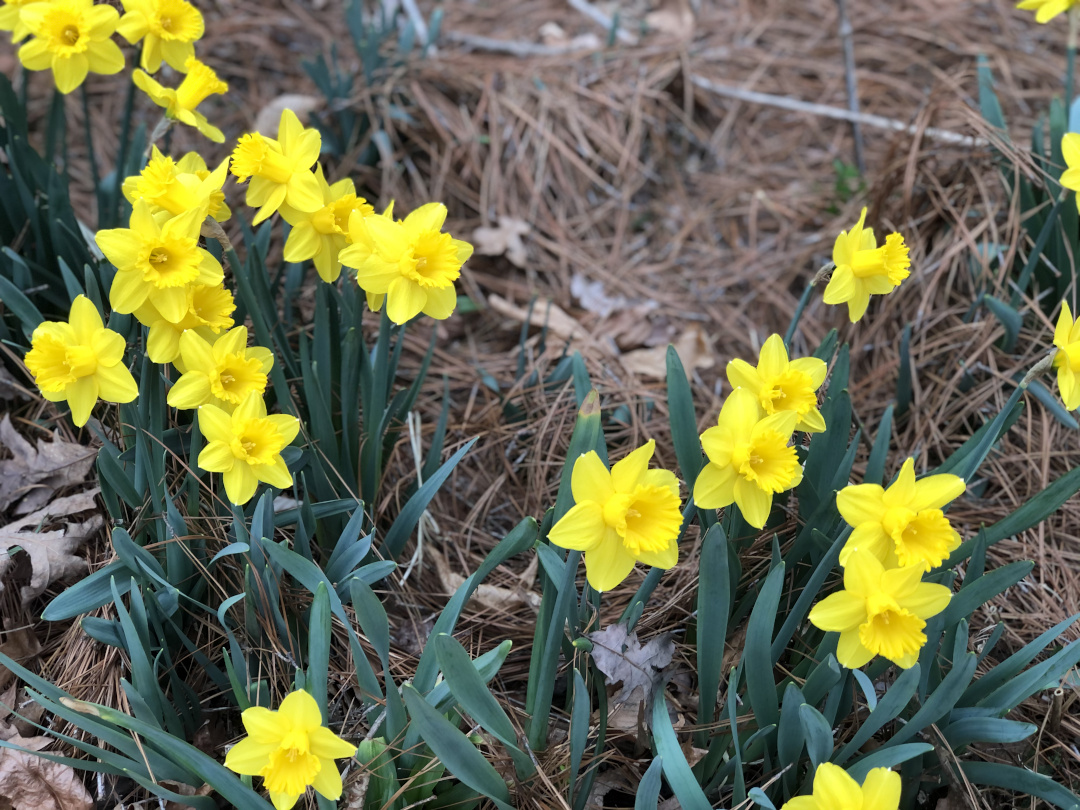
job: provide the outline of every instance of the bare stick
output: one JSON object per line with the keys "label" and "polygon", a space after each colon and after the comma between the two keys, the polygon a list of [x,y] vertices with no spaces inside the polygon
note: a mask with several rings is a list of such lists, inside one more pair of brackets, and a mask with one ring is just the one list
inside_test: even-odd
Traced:
{"label": "bare stick", "polygon": [[[568,4],[574,9],[587,16],[599,25],[610,31],[615,24],[614,19],[606,14],[586,0],[568,0]],[[620,27],[615,32],[617,39],[625,44],[633,45],[637,43],[637,38]]]}
{"label": "bare stick", "polygon": [[716,94],[752,103],[845,121],[856,121],[867,126],[912,134],[919,133],[944,142],[972,147],[989,145],[986,140],[932,127],[921,128],[895,120],[872,114],[852,111],[786,97],[722,85],[697,75],[691,75],[692,84]]}
{"label": "bare stick", "polygon": [[[859,115],[859,105],[853,39],[853,29],[847,13],[847,7],[846,0],[836,0],[838,9],[839,21],[839,34],[842,42],[846,85],[848,100],[848,108],[853,114]],[[851,123],[854,146],[854,152],[855,162],[860,175],[865,175],[866,169],[860,120],[853,119]]]}

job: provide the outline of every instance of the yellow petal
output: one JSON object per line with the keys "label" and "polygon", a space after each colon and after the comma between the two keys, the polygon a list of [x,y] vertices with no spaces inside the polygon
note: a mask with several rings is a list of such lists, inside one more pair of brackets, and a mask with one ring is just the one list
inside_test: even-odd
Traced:
{"label": "yellow petal", "polygon": [[718,424],[727,428],[738,436],[749,435],[758,421],[760,412],[757,398],[747,389],[738,388],[732,391],[723,404],[718,419]]}
{"label": "yellow petal", "polygon": [[286,262],[300,262],[314,257],[318,251],[320,245],[318,233],[310,222],[300,222],[293,227],[286,242],[283,256]]}
{"label": "yellow petal", "polygon": [[824,381],[827,374],[828,367],[824,361],[814,357],[792,359],[789,365],[789,369],[805,374],[810,378],[812,387],[816,390]]}
{"label": "yellow petal", "polygon": [[250,465],[239,461],[221,475],[229,501],[236,505],[245,505],[254,495],[258,486],[258,479],[252,471]]}
{"label": "yellow petal", "polygon": [[109,298],[112,309],[119,313],[126,314],[133,312],[147,300],[149,287],[143,280],[140,274],[134,271],[127,271],[121,270],[115,274],[109,293]]}
{"label": "yellow petal", "polygon": [[258,742],[254,737],[249,737],[242,740],[231,748],[226,755],[225,766],[234,772],[244,775],[258,775],[263,768],[269,763],[270,755],[279,746],[275,743]]}
{"label": "yellow petal", "polygon": [[841,665],[850,669],[856,669],[864,665],[874,657],[874,653],[864,646],[861,641],[858,629],[851,629],[840,633],[836,657]]}
{"label": "yellow petal", "polygon": [[890,595],[903,605],[906,598],[913,594],[920,583],[924,569],[920,563],[888,569],[883,572],[881,578],[881,590],[885,593]]}
{"label": "yellow petal", "polygon": [[275,810],[291,810],[298,800],[304,794],[293,794],[276,791],[267,791]]}
{"label": "yellow petal", "polygon": [[422,312],[435,320],[444,320],[452,314],[456,306],[457,300],[457,294],[454,287],[452,285],[443,287],[432,287],[427,289],[427,299]]}
{"label": "yellow petal", "polygon": [[447,215],[447,209],[444,204],[435,202],[423,205],[416,209],[407,216],[402,224],[409,232],[410,236],[415,236],[428,231],[441,231]]}
{"label": "yellow petal", "polygon": [[759,356],[758,370],[761,375],[766,378],[778,376],[788,369],[788,355],[782,337],[778,334],[772,334],[765,342],[762,347]]}
{"label": "yellow petal", "polygon": [[341,777],[335,763],[331,760],[323,760],[319,771],[312,782],[312,786],[321,796],[332,801],[337,800],[341,795],[343,786]]}
{"label": "yellow petal", "polygon": [[585,501],[594,501],[601,505],[611,498],[615,491],[611,479],[611,475],[595,451],[590,451],[581,455],[574,463],[571,479],[571,488],[575,503],[579,504]]}
{"label": "yellow petal", "polygon": [[200,452],[196,463],[200,469],[210,472],[219,472],[223,473],[231,469],[238,461],[233,454],[229,443],[221,441],[210,441]]}
{"label": "yellow petal", "polygon": [[845,264],[837,267],[833,272],[829,282],[824,292],[823,300],[826,305],[837,305],[852,299],[856,293],[856,280],[850,265]]}
{"label": "yellow petal", "polygon": [[920,583],[911,594],[905,597],[900,606],[909,611],[920,619],[925,620],[936,615],[945,609],[951,599],[951,590],[944,586],[933,583]]}
{"label": "yellow petal", "polygon": [[764,491],[755,483],[741,477],[737,477],[734,486],[734,499],[743,517],[749,525],[759,529],[763,528],[768,519],[772,504],[772,493]]}
{"label": "yellow petal", "polygon": [[18,56],[25,69],[36,71],[49,69],[52,62],[52,54],[47,45],[45,40],[40,38],[34,38],[22,45],[18,52]]}
{"label": "yellow petal", "polygon": [[[238,326],[221,335],[214,343],[212,349],[212,358],[211,362],[215,363],[229,354],[239,354],[247,348],[248,332],[246,326]],[[188,362],[185,354],[185,362]]]}
{"label": "yellow petal", "polygon": [[913,511],[918,512],[929,509],[940,509],[966,491],[966,485],[963,479],[957,476],[949,474],[937,474],[920,479],[915,484],[915,491],[909,507]]}
{"label": "yellow petal", "polygon": [[68,404],[71,411],[73,423],[78,427],[85,425],[98,398],[98,385],[95,375],[80,378],[66,387],[66,395]]}
{"label": "yellow petal", "polygon": [[204,375],[216,368],[216,363],[213,349],[209,342],[202,337],[194,330],[187,330],[179,337],[179,349],[186,368],[200,370]]}
{"label": "yellow petal", "polygon": [[616,492],[629,493],[641,482],[655,449],[655,441],[650,439],[648,442],[633,451],[612,466],[610,477],[613,486]]}
{"label": "yellow petal", "polygon": [[102,400],[113,403],[126,403],[135,400],[138,395],[138,387],[128,368],[122,363],[106,366],[99,363],[95,376],[98,386],[98,395]]}
{"label": "yellow petal", "polygon": [[308,171],[294,173],[287,185],[285,200],[291,207],[304,212],[314,212],[323,207],[321,190],[313,173]]}
{"label": "yellow petal", "polygon": [[279,455],[275,462],[269,465],[261,465],[253,469],[258,479],[263,482],[279,489],[287,489],[293,485],[293,478],[284,460]]}
{"label": "yellow petal", "polygon": [[677,540],[672,539],[666,547],[659,551],[651,552],[643,551],[638,554],[638,561],[649,566],[666,570],[673,568],[678,563],[678,545]]}
{"label": "yellow petal", "polygon": [[866,551],[883,563],[887,560],[894,547],[894,541],[885,531],[880,523],[869,522],[861,524],[855,528],[840,553],[839,562],[842,567],[846,567],[852,554],[858,551]]}
{"label": "yellow petal", "polygon": [[217,441],[229,444],[233,437],[231,416],[217,406],[207,404],[200,407],[198,412],[199,428],[204,437],[211,442]]}
{"label": "yellow petal", "polygon": [[693,500],[699,507],[707,509],[716,509],[725,507],[731,504],[735,499],[734,488],[737,475],[735,469],[730,465],[720,466],[714,463],[709,463],[700,472],[695,482],[693,494]]}
{"label": "yellow petal", "polygon": [[[356,746],[344,740],[325,727],[319,727],[309,732],[309,750],[317,757],[324,760],[334,760],[353,756],[356,752]],[[328,763],[323,763],[324,767]]]}
{"label": "yellow petal", "polygon": [[[193,368],[179,378],[169,391],[166,402],[171,406],[181,410],[192,410],[210,402],[212,398],[209,378],[205,372]],[[200,460],[200,465],[205,469],[211,469],[203,465]]]}
{"label": "yellow petal", "polygon": [[404,277],[399,277],[391,283],[387,292],[388,299],[387,308],[387,313],[391,321],[400,325],[404,324],[420,313],[426,303],[426,293],[420,285]]}
{"label": "yellow petal", "polygon": [[880,522],[884,516],[885,508],[882,499],[885,492],[881,486],[874,484],[849,485],[837,492],[837,507],[841,515],[848,524],[855,527],[868,522]]}
{"label": "yellow petal", "polygon": [[1073,325],[1073,320],[1068,302],[1063,300],[1058,320],[1055,329],[1053,343],[1057,346],[1063,348],[1068,344],[1070,332]]}
{"label": "yellow petal", "polygon": [[615,534],[614,538],[610,537],[584,554],[587,579],[591,587],[600,592],[610,591],[622,583],[634,567],[635,561]]}
{"label": "yellow petal", "polygon": [[760,391],[762,383],[761,378],[756,368],[743,360],[736,358],[729,362],[726,369],[726,374],[729,384],[734,388],[745,388],[756,394]]}
{"label": "yellow petal", "polygon": [[600,504],[590,500],[575,505],[551,528],[548,537],[550,542],[562,548],[582,551],[586,551],[596,547],[604,540],[608,528],[603,517],[603,510]]}
{"label": "yellow petal", "polygon": [[902,780],[899,774],[883,767],[870,770],[865,779],[862,786],[862,804],[863,810],[894,810],[898,808],[901,797]]}
{"label": "yellow petal", "polygon": [[[87,53],[89,70],[97,74],[112,75],[120,72],[125,66],[125,60],[122,52],[116,43],[110,39],[94,42],[89,45]],[[95,6],[95,8],[110,8],[106,6]]]}
{"label": "yellow petal", "polygon": [[861,285],[857,285],[854,294],[848,301],[848,311],[850,323],[854,323],[861,319],[865,313],[869,303],[869,292]]}
{"label": "yellow petal", "polygon": [[820,765],[815,773],[813,784],[813,793],[816,800],[825,807],[832,808],[839,810],[862,808],[862,792],[858,783],[840,767],[831,763],[825,762]]}
{"label": "yellow petal", "polygon": [[82,53],[77,53],[67,57],[53,56],[52,63],[53,75],[57,89],[64,94],[68,94],[80,86],[86,78],[89,68],[89,61],[86,55]]}
{"label": "yellow petal", "polygon": [[288,694],[279,707],[278,714],[290,723],[292,728],[310,731],[321,726],[323,722],[318,704],[310,694],[304,690],[297,690]]}
{"label": "yellow petal", "polygon": [[850,556],[844,570],[844,588],[857,596],[865,597],[879,592],[881,576],[884,570],[880,561],[872,554],[863,550],[858,550]]}
{"label": "yellow petal", "polygon": [[904,461],[895,481],[887,489],[883,497],[883,502],[886,507],[902,506],[909,508],[916,495],[916,482],[914,470],[914,459],[909,458]]}
{"label": "yellow petal", "polygon": [[809,621],[822,630],[839,632],[855,628],[866,620],[866,605],[865,600],[846,591],[840,591],[830,595],[814,605],[809,614]]}
{"label": "yellow petal", "polygon": [[270,415],[265,417],[268,421],[272,423],[279,433],[286,445],[290,444],[295,439],[299,432],[300,424],[299,420],[293,416],[285,414]]}
{"label": "yellow petal", "polygon": [[234,413],[234,420],[242,420],[262,418],[266,416],[266,412],[265,403],[261,395],[256,391],[250,391],[238,407]]}

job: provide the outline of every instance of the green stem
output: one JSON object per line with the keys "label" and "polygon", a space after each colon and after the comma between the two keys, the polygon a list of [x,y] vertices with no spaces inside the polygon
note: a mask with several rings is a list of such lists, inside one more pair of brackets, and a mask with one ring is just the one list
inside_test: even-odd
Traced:
{"label": "green stem", "polygon": [[128,83],[124,104],[121,136],[114,175],[113,199],[108,212],[110,222],[102,222],[102,226],[113,225],[119,221],[123,203],[122,187],[130,143],[135,91],[136,87],[133,81]]}
{"label": "green stem", "polygon": [[810,296],[815,286],[824,279],[834,266],[830,261],[820,268],[808,284],[799,301],[793,314],[784,338],[785,348],[790,351],[790,346],[804,311],[809,302]]}

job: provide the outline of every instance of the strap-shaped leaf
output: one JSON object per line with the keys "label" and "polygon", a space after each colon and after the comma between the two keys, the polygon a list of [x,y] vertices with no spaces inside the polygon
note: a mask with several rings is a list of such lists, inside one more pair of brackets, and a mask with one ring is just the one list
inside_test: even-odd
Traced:
{"label": "strap-shaped leaf", "polygon": [[657,753],[665,777],[675,796],[683,810],[712,810],[712,804],[706,797],[683,753],[671,723],[662,682],[654,689],[652,711],[652,731]]}
{"label": "strap-shaped leaf", "polygon": [[1080,807],[1080,797],[1063,787],[1049,777],[1020,767],[987,762],[962,762],[960,766],[966,778],[976,785],[1003,788],[1039,798],[1063,810],[1075,810]]}

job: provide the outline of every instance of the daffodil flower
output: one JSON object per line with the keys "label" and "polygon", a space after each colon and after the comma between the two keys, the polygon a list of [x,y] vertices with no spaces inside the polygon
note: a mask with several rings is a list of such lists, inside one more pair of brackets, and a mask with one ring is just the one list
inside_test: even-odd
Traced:
{"label": "daffodil flower", "polygon": [[824,294],[824,303],[831,305],[847,302],[850,320],[853,324],[862,317],[868,306],[870,295],[885,295],[893,291],[910,273],[909,251],[901,234],[893,233],[886,238],[885,246],[878,247],[872,228],[864,228],[867,208],[863,208],[859,220],[850,231],[842,232],[836,239],[833,254],[834,269]]}
{"label": "daffodil flower", "polygon": [[201,225],[206,215],[206,207],[199,207],[167,220],[162,224],[151,214],[148,202],[140,198],[134,205],[129,228],[102,230],[96,234],[97,245],[118,270],[110,289],[110,301],[114,310],[121,313],[132,313],[148,299],[162,317],[172,323],[179,323],[188,313],[191,305],[188,289],[191,285],[217,286],[223,279],[223,268],[214,256],[198,245]]}
{"label": "daffodil flower", "polygon": [[914,459],[908,458],[903,464],[895,482],[885,489],[875,484],[849,485],[837,493],[837,509],[853,530],[840,555],[840,564],[845,565],[852,554],[860,550],[869,552],[887,567],[916,565],[927,572],[940,565],[960,545],[960,537],[943,514],[942,508],[966,490],[964,479],[951,474],[938,474],[915,480]]}
{"label": "daffodil flower", "polygon": [[[1075,192],[1080,191],[1080,133],[1070,132],[1064,135],[1061,142],[1063,157],[1066,164],[1066,169],[1062,174],[1059,181],[1062,186]],[[1076,196],[1076,204],[1080,209],[1080,195]]]}
{"label": "daffodil flower", "polygon": [[282,216],[292,227],[284,247],[284,259],[289,262],[301,262],[311,258],[321,279],[329,283],[336,281],[340,274],[342,265],[338,257],[341,250],[349,244],[349,224],[352,213],[357,212],[359,216],[364,217],[374,214],[374,208],[362,197],[357,197],[352,179],[346,178],[332,185],[327,183],[321,165],[316,165],[315,176],[321,191],[323,207],[313,212],[299,211],[284,203],[279,210]]}
{"label": "daffodil flower", "polygon": [[187,308],[182,318],[173,324],[161,315],[148,298],[133,313],[139,322],[148,327],[147,354],[152,362],[163,364],[175,362],[180,357],[180,338],[185,331],[192,330],[209,340],[223,331],[232,327],[234,322],[231,316],[236,306],[232,293],[220,283],[216,285],[192,285],[186,288]]}
{"label": "daffodil flower", "polygon": [[1057,349],[1053,359],[1053,365],[1057,370],[1057,380],[1060,393],[1066,408],[1072,411],[1080,407],[1080,351],[1080,322],[1074,321],[1068,303],[1063,300],[1061,311],[1056,325],[1053,342]]}
{"label": "daffodil flower", "polygon": [[596,591],[608,591],[619,585],[629,574],[636,562],[663,569],[670,569],[677,563],[678,553],[677,539],[681,523],[679,484],[674,474],[666,470],[649,470],[648,465],[655,448],[655,442],[651,440],[613,465],[609,472],[595,451],[583,454],[574,462],[571,483],[575,504],[552,528],[548,536],[551,543],[564,548],[583,551],[588,582]]}
{"label": "daffodil flower", "polygon": [[927,620],[944,610],[951,598],[951,589],[941,585],[921,582],[924,567],[919,564],[887,569],[869,551],[857,550],[849,556],[844,572],[844,589],[827,597],[812,608],[808,619],[817,627],[828,632],[840,632],[836,657],[841,665],[853,669],[861,667],[879,654],[906,670],[916,663],[921,649],[927,640],[924,630]]}
{"label": "daffodil flower", "polygon": [[151,73],[157,72],[163,60],[178,72],[185,72],[188,59],[194,56],[194,42],[200,39],[204,32],[204,19],[198,9],[186,0],[122,0],[125,12],[118,25],[117,32],[132,44],[143,41],[141,67]]}
{"label": "daffodil flower", "polygon": [[336,801],[342,793],[342,780],[334,760],[354,756],[356,748],[326,728],[317,703],[306,691],[300,690],[287,695],[276,712],[257,705],[242,712],[241,719],[248,736],[232,747],[226,755],[225,766],[238,774],[261,777],[276,810],[290,810],[310,785],[327,800]]}
{"label": "daffodil flower", "polygon": [[299,422],[295,417],[287,415],[267,415],[265,404],[260,394],[252,390],[231,414],[215,405],[202,405],[198,410],[199,427],[208,444],[199,454],[197,465],[205,471],[222,473],[226,494],[232,504],[242,505],[251,499],[261,481],[282,490],[292,485],[293,479],[280,452],[292,442],[299,432]]}
{"label": "daffodil flower", "polygon": [[252,224],[259,224],[285,204],[298,211],[315,212],[324,206],[322,191],[311,168],[317,160],[321,149],[321,136],[317,130],[303,127],[293,110],[285,109],[281,114],[277,139],[268,138],[258,133],[250,133],[241,137],[232,155],[231,171],[241,183],[250,180],[246,196],[247,205],[258,208]]}
{"label": "daffodil flower", "polygon": [[442,203],[429,203],[413,211],[401,222],[394,221],[391,209],[379,216],[365,216],[356,211],[350,218],[350,236],[352,243],[340,252],[340,263],[356,270],[356,281],[367,294],[369,306],[375,311],[380,310],[385,296],[388,316],[393,323],[404,324],[421,312],[436,320],[448,318],[456,305],[455,282],[465,261],[472,255],[473,246],[441,231],[448,211]]}
{"label": "daffodil flower", "polygon": [[29,4],[42,2],[42,0],[6,0],[0,7],[0,31],[11,31],[13,42],[19,42],[29,36],[30,31],[21,16],[22,9]]}
{"label": "daffodil flower", "polygon": [[902,781],[900,775],[886,768],[874,768],[868,772],[862,786],[840,767],[832,763],[822,762],[815,771],[811,795],[792,798],[782,806],[781,810],[897,810],[901,797]]}
{"label": "daffodil flower", "polygon": [[755,367],[740,359],[729,361],[727,368],[727,379],[734,389],[741,387],[756,395],[763,414],[769,415],[784,411],[793,411],[800,417],[795,429],[807,432],[822,432],[827,428],[817,405],[817,390],[826,378],[827,368],[826,362],[813,357],[790,360],[782,337],[774,333],[765,342],[760,351],[758,365]]}
{"label": "daffodil flower", "polygon": [[34,36],[19,49],[18,56],[24,68],[34,71],[51,69],[57,89],[64,94],[70,93],[82,84],[89,72],[108,75],[117,73],[124,68],[124,57],[118,46],[110,38],[116,29],[119,16],[115,8],[105,4],[96,5],[90,0],[53,0],[22,5],[18,23]]}
{"label": "daffodil flower", "polygon": [[699,507],[709,509],[723,508],[735,502],[747,523],[757,528],[763,528],[770,513],[774,494],[796,487],[803,477],[794,447],[788,445],[799,418],[797,411],[785,410],[760,418],[758,397],[747,388],[736,388],[726,400],[720,412],[717,425],[705,431],[701,436],[702,445],[709,460],[696,479],[693,497]]}
{"label": "daffodil flower", "polygon": [[225,139],[221,130],[210,124],[204,114],[195,109],[210,95],[221,94],[228,91],[228,84],[220,80],[213,69],[192,56],[185,61],[186,74],[176,89],[164,87],[143,70],[136,70],[133,74],[133,81],[157,105],[164,108],[166,117],[178,121],[194,128],[212,141],[222,144]]}
{"label": "daffodil flower", "polygon": [[152,215],[165,210],[171,216],[177,216],[191,209],[206,205],[208,215],[220,223],[228,220],[232,213],[225,202],[223,186],[227,177],[229,162],[227,157],[213,172],[208,169],[204,159],[196,153],[190,151],[178,161],[161,153],[157,147],[153,145],[150,160],[140,174],[126,177],[122,185],[122,191],[126,199],[133,204],[141,197],[149,203]]}
{"label": "daffodil flower", "polygon": [[71,305],[68,322],[44,322],[35,329],[31,338],[31,348],[25,356],[25,365],[45,398],[53,402],[68,402],[74,424],[80,427],[85,425],[97,400],[118,403],[132,402],[137,396],[138,388],[130,372],[122,361],[126,343],[121,335],[104,327],[101,317],[95,305],[85,296],[79,294]]}
{"label": "daffodil flower", "polygon": [[1026,10],[1032,10],[1036,11],[1035,18],[1037,23],[1044,24],[1068,10],[1076,4],[1078,0],[1022,0],[1015,8]]}
{"label": "daffodil flower", "polygon": [[230,413],[253,391],[262,397],[266,387],[268,373],[273,364],[273,356],[269,349],[257,346],[247,347],[248,332],[245,326],[239,326],[222,335],[211,343],[194,331],[187,331],[180,337],[178,366],[183,373],[169,391],[167,401],[169,405],[178,409],[195,409],[205,404],[212,404]]}

